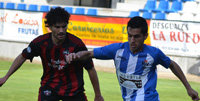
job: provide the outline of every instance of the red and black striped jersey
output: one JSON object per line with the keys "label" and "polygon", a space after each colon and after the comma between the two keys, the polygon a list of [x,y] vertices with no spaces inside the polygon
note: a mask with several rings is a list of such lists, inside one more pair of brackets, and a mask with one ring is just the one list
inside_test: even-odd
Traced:
{"label": "red and black striped jersey", "polygon": [[64,57],[70,53],[75,53],[79,51],[87,50],[86,46],[85,45],[82,41],[82,40],[75,36],[69,33],[66,34],[66,38],[63,44],[59,45],[57,45],[53,44],[52,39],[52,33],[47,33],[49,34],[42,35],[36,38],[30,43],[28,47],[23,50],[22,54],[26,59],[30,59],[30,62],[36,56],[40,56],[42,62],[43,68],[43,75],[41,78],[41,86],[44,87],[49,87],[59,95],[64,96],[72,96],[84,91],[83,71],[83,67],[84,68],[88,70],[94,67],[93,64],[92,59],[90,59],[86,61],[75,61],[68,65]]}

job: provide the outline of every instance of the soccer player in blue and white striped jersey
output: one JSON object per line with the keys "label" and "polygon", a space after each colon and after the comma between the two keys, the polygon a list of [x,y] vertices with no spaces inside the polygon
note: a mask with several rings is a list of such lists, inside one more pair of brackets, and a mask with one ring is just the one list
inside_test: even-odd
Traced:
{"label": "soccer player in blue and white striped jersey", "polygon": [[170,68],[173,73],[179,78],[185,87],[187,91],[189,96],[191,96],[192,100],[198,101],[199,99],[198,93],[193,89],[191,87],[181,69],[177,63],[172,60],[167,56],[159,49],[155,47],[144,44],[144,40],[146,39],[148,35],[147,30],[148,32],[148,27],[147,23],[145,19],[141,17],[135,17],[130,19],[127,26],[128,36],[128,42],[122,43],[116,43],[105,46],[104,47],[96,48],[92,51],[84,51],[76,53],[72,53],[66,57],[69,64],[72,61],[77,61],[84,60],[89,58],[106,59],[113,59],[115,64],[116,71],[118,79],[121,89],[122,96],[124,101],[159,101],[159,96],[157,90],[156,92],[157,76],[157,67],[155,67],[159,64],[166,68]]}

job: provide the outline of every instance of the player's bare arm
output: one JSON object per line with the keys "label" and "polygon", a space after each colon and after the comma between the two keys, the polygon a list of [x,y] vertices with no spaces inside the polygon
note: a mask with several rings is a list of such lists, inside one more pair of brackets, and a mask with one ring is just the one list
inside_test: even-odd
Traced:
{"label": "player's bare arm", "polygon": [[94,68],[87,70],[90,78],[91,83],[92,83],[95,95],[94,101],[104,101],[104,100],[101,94],[100,89],[98,77],[96,72],[95,68]]}
{"label": "player's bare arm", "polygon": [[93,58],[94,57],[93,52],[94,51],[82,51],[75,53],[71,53],[66,56],[66,60],[68,64],[69,62],[69,65],[72,61],[85,60],[89,58]]}
{"label": "player's bare arm", "polygon": [[23,54],[20,54],[14,61],[6,75],[2,78],[0,78],[0,86],[2,86],[8,79],[16,70],[20,68],[20,66],[24,63],[26,59],[21,55]]}
{"label": "player's bare arm", "polygon": [[173,73],[179,78],[185,87],[189,96],[193,99],[191,100],[198,101],[200,100],[200,99],[197,92],[193,89],[192,88],[188,82],[185,76],[180,67],[177,63],[172,60],[171,61],[170,68]]}

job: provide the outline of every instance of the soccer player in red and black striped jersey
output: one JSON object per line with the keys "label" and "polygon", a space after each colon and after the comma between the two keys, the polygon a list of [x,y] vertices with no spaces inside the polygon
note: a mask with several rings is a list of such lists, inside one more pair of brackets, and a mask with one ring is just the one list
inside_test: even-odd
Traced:
{"label": "soccer player in red and black striped jersey", "polygon": [[59,100],[66,101],[87,101],[84,91],[83,70],[84,67],[88,73],[94,89],[95,95],[94,101],[102,101],[104,100],[101,94],[97,75],[96,71],[93,65],[92,58],[85,61],[76,61],[71,64],[67,64],[65,57],[70,53],[75,53],[80,51],[87,50],[85,45],[82,40],[75,36],[67,32],[66,32],[70,14],[61,7],[59,7],[50,10],[47,14],[45,24],[50,28],[51,32],[40,36],[36,38],[30,43],[28,47],[24,49],[22,53],[15,59],[8,72],[3,78],[0,78],[0,86],[2,86],[13,73],[28,59],[32,61],[35,56],[40,56],[42,62],[43,68],[43,75],[41,78],[41,86],[39,92],[38,101],[61,101]]}

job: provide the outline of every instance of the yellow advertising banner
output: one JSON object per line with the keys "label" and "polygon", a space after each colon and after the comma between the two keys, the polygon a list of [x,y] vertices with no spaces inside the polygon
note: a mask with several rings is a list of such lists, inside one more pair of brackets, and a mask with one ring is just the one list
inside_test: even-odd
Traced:
{"label": "yellow advertising banner", "polygon": [[[113,43],[125,42],[128,41],[127,31],[126,28],[127,22],[128,22],[130,18],[109,17],[90,16],[82,15],[81,15],[71,15],[67,31],[82,39],[84,43],[88,46],[104,46]],[[44,25],[43,28],[44,33],[50,32],[49,31]],[[150,38],[148,38],[145,42],[145,43],[150,45]],[[149,25],[149,21],[147,21],[148,23]],[[44,16],[42,17],[44,18]],[[44,21],[44,19],[42,20]]]}

